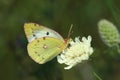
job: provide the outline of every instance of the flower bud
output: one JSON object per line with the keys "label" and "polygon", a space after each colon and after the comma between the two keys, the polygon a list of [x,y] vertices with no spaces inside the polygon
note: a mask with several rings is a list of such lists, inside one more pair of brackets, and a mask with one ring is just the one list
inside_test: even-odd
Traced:
{"label": "flower bud", "polygon": [[119,32],[114,24],[113,24],[107,20],[103,19],[104,20],[100,20],[98,23],[98,27],[100,36],[105,44],[109,46],[109,47],[114,46],[120,42],[120,36]]}

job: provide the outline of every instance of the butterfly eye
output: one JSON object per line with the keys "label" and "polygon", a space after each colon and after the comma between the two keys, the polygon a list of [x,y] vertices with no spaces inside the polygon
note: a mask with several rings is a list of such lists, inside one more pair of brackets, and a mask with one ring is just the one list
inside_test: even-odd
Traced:
{"label": "butterfly eye", "polygon": [[47,32],[46,35],[49,35],[49,32]]}

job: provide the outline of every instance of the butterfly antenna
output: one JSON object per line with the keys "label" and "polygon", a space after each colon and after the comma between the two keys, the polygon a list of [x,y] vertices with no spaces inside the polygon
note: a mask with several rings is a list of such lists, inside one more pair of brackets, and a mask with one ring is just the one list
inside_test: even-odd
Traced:
{"label": "butterfly antenna", "polygon": [[70,38],[71,34],[73,33],[72,28],[73,28],[73,24],[71,24],[68,34],[68,38]]}

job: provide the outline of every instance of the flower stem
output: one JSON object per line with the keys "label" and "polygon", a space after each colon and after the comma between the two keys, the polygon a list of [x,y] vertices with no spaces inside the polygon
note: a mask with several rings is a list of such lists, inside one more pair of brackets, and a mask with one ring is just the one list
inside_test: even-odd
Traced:
{"label": "flower stem", "polygon": [[99,80],[103,80],[94,72],[93,71],[94,76]]}

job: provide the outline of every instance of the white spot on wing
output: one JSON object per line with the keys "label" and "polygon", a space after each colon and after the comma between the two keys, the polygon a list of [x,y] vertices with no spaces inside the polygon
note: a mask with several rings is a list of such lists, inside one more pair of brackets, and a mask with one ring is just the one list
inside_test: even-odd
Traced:
{"label": "white spot on wing", "polygon": [[43,46],[44,49],[47,49],[47,45],[45,43]]}

